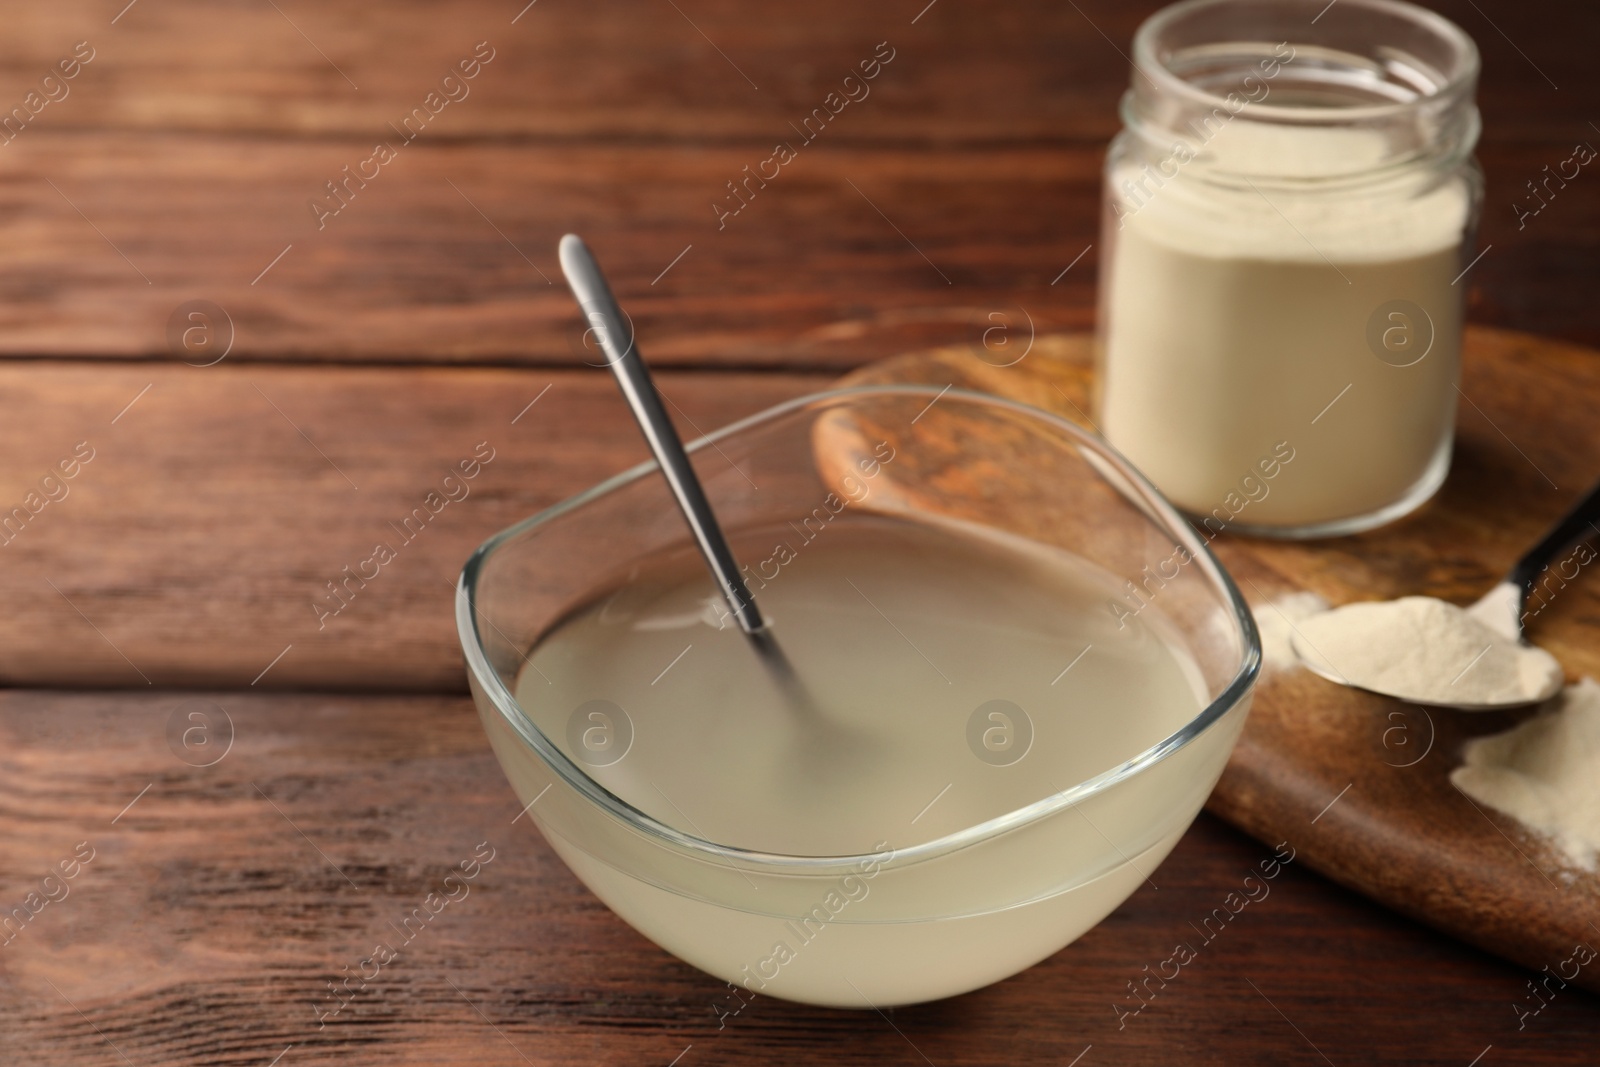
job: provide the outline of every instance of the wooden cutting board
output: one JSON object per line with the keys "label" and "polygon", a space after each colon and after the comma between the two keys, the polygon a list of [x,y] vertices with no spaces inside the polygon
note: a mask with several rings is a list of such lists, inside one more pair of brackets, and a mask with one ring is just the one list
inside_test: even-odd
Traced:
{"label": "wooden cutting board", "polygon": [[[1246,728],[1208,808],[1269,845],[1289,841],[1305,864],[1383,904],[1528,967],[1571,975],[1577,945],[1600,950],[1600,876],[1567,866],[1560,851],[1507,816],[1477,805],[1449,783],[1467,739],[1504,730],[1530,713],[1469,714],[1425,709],[1335,685],[1298,668],[1265,671]],[[1467,333],[1457,442],[1450,479],[1431,503],[1399,523],[1363,535],[1309,542],[1276,542],[1223,535],[1211,544],[1261,618],[1272,613],[1271,603],[1292,592],[1314,592],[1333,604],[1422,593],[1466,605],[1486,591],[1600,472],[1600,353],[1518,333],[1472,328]],[[845,377],[844,384],[909,382],[983,390],[1028,402],[1090,427],[1093,359],[1088,335],[1038,336],[1020,362],[995,367],[980,346],[912,354],[874,364]],[[1530,626],[1530,636],[1560,659],[1571,681],[1585,674],[1600,677],[1600,576],[1581,575],[1552,597]],[[1599,960],[1580,969],[1575,983],[1600,991]],[[1520,1006],[1531,1013],[1543,1002],[1529,991]]]}

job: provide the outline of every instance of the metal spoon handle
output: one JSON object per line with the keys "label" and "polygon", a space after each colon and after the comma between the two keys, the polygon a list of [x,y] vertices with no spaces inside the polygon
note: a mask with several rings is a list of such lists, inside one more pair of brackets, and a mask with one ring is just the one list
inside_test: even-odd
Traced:
{"label": "metal spoon handle", "polygon": [[738,624],[747,634],[762,632],[766,624],[739,570],[692,465],[637,347],[630,324],[623,315],[600,268],[583,240],[571,233],[560,239],[559,260],[567,282],[596,336],[625,399],[632,411]]}
{"label": "metal spoon handle", "polygon": [[1597,482],[1570,510],[1547,531],[1543,538],[1516,563],[1507,577],[1507,581],[1515,584],[1525,597],[1542,571],[1563,551],[1591,534],[1600,534],[1600,482]]}

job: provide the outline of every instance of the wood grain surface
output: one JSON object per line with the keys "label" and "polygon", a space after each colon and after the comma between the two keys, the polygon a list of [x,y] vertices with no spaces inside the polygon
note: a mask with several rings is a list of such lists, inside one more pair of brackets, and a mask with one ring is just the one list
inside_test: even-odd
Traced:
{"label": "wood grain surface", "polygon": [[[884,1015],[835,1013],[758,1000],[718,1029],[724,989],[660,952],[613,918],[528,831],[463,699],[449,584],[468,551],[486,535],[644,456],[553,278],[555,238],[581,228],[612,275],[688,435],[822,386],[839,373],[898,352],[1041,339],[1021,373],[963,366],[989,386],[1061,402],[1032,374],[1051,350],[1060,388],[1082,403],[1077,342],[1045,340],[1093,324],[1099,221],[1099,165],[1116,129],[1132,31],[1159,0],[1123,3],[790,0],[68,0],[11,7],[0,32],[0,118],[58,96],[0,136],[0,526],[39,493],[20,533],[0,532],[0,928],[84,842],[70,892],[0,939],[0,1064],[1099,1063],[1557,1064],[1592,1058],[1597,1031],[1588,993],[1566,990],[1521,1030],[1513,1007],[1528,997],[1526,973],[1310,874],[1310,862],[1397,905],[1374,887],[1386,853],[1354,851],[1389,790],[1436,782],[1452,733],[1410,770],[1385,767],[1381,707],[1316,721],[1329,760],[1277,781],[1273,704],[1325,705],[1298,681],[1265,692],[1216,806],[1260,836],[1279,828],[1304,853],[1241,920],[1120,1030],[1116,1006],[1134,1003],[1127,985],[1167,958],[1267,850],[1205,815],[1147,887],[1077,944],[1043,965],[978,995]],[[1283,550],[1268,561],[1245,546],[1218,543],[1234,571],[1268,594],[1306,588],[1472,598],[1594,469],[1594,355],[1513,335],[1474,333],[1456,474],[1436,506],[1393,532]],[[1600,144],[1600,85],[1592,75],[1600,7],[1439,0],[1480,44],[1485,252],[1461,282],[1475,320],[1600,345],[1593,250],[1600,239],[1600,199],[1587,172],[1519,223],[1528,184],[1582,140]],[[468,899],[453,905],[352,1006],[319,1030],[315,1006],[484,840],[498,850]],[[483,441],[496,457],[322,630],[312,604]],[[720,229],[729,185],[793,132],[848,72],[886,41],[895,55],[871,86]],[[321,227],[310,206],[485,41],[495,54],[471,82]],[[1572,670],[1593,670],[1597,602],[1577,586],[1540,621],[1542,637]],[[227,709],[235,744],[208,767],[190,716]],[[67,89],[43,79],[87,48]],[[1491,839],[1451,812],[1437,824]],[[1468,869],[1463,900],[1492,889]],[[1561,488],[1530,483],[1526,460]]]}
{"label": "wood grain surface", "polygon": [[[0,623],[0,677],[13,686],[207,686],[464,692],[465,678],[452,615],[453,584],[468,554],[489,535],[646,458],[644,443],[609,377],[602,372],[354,368],[134,366],[0,363],[0,448],[10,459],[0,478],[0,587],[10,608]],[[821,375],[662,374],[660,385],[689,437],[827,384]],[[49,501],[39,483],[82,442],[94,455],[55,490],[62,499]],[[361,564],[381,541],[398,554],[371,582],[360,581]],[[445,482],[463,460],[492,456],[473,479]],[[40,511],[28,516],[29,492]]]}
{"label": "wood grain surface", "polygon": [[[167,320],[186,301],[210,299],[232,316],[234,360],[578,363],[582,353],[552,277],[554,241],[568,228],[586,232],[663,363],[842,368],[980,332],[992,311],[1033,318],[1042,331],[1087,328],[1093,316],[1100,161],[1117,124],[1130,36],[1156,3],[1067,5],[776,4],[757,17],[731,0],[674,7],[656,0],[609,4],[604,17],[552,0],[527,7],[495,1],[387,6],[380,18],[359,5],[136,3],[112,23],[100,0],[78,0],[23,11],[0,44],[0,114],[22,100],[83,39],[96,55],[0,152],[0,354],[170,359]],[[1577,178],[1533,218],[1518,219],[1529,188],[1595,132],[1600,96],[1583,43],[1600,33],[1600,12],[1583,4],[1541,8],[1537,19],[1507,2],[1442,4],[1484,47],[1484,258],[1465,279],[1476,319],[1600,344],[1600,326],[1589,298],[1600,202]],[[757,164],[884,40],[895,53],[860,103],[848,105],[724,226],[713,208]],[[349,188],[349,204],[319,225],[308,204],[364,159],[482,39],[496,55],[372,180]]]}
{"label": "wood grain surface", "polygon": [[[668,956],[627,927],[583,888],[523,819],[465,698],[123,692],[84,694],[15,691],[0,695],[0,901],[9,909],[54,893],[0,950],[0,1059],[13,1064],[270,1064],[510,1064],[831,1062],[848,1064],[1149,1063],[1466,1064],[1492,1045],[1483,1062],[1581,1063],[1600,1037],[1600,1020],[1583,992],[1563,992],[1521,1031],[1509,1006],[1524,994],[1524,974],[1459,943],[1438,937],[1310,874],[1298,858],[1134,1016],[1128,985],[1159,965],[1271,850],[1204,816],[1167,861],[1108,921],[1039,967],[969,997],[885,1013],[829,1011],[759,997],[731,1016],[727,987]],[[353,980],[339,1013],[327,987],[359,973],[379,941],[401,953],[367,981]],[[492,849],[464,897],[443,879]],[[428,921],[405,923],[433,892],[458,896]],[[93,852],[72,879],[43,880],[62,860]],[[168,741],[195,710],[210,716],[205,733]],[[1300,849],[1309,829],[1302,818],[1289,839]]]}
{"label": "wood grain surface", "polygon": [[[1540,971],[1560,970],[1576,984],[1600,991],[1600,970],[1571,967],[1575,947],[1600,945],[1600,876],[1572,866],[1558,848],[1501,813],[1483,809],[1448,781],[1466,740],[1506,729],[1531,713],[1465,714],[1421,707],[1335,685],[1282,659],[1268,660],[1244,734],[1207,808],[1268,843],[1295,838],[1305,864],[1411,916]],[[1220,535],[1210,542],[1263,623],[1287,632],[1289,618],[1275,604],[1288,593],[1312,592],[1335,604],[1420,593],[1467,604],[1489,589],[1600,471],[1600,441],[1592,413],[1600,398],[1600,357],[1588,350],[1480,327],[1467,333],[1460,421],[1452,474],[1433,501],[1403,521],[1356,537],[1310,542],[1279,542]],[[1013,396],[1088,426],[1092,347],[1087,337],[1046,337],[1020,363],[998,368],[990,353],[956,350],[901,357],[858,371],[845,381],[950,384]],[[1570,678],[1600,675],[1600,583],[1575,581],[1551,595],[1530,626],[1532,637],[1558,657]],[[1522,1005],[1530,1011],[1543,1003],[1543,991]]]}
{"label": "wood grain surface", "polygon": [[34,173],[25,179],[0,177],[0,255],[0,296],[6,297],[0,354],[117,357],[178,363],[186,354],[167,333],[174,310],[196,299],[219,305],[211,350],[244,360],[601,365],[559,281],[554,248],[563,232],[580,230],[596,249],[656,364],[697,366],[843,368],[922,345],[981,335],[995,311],[1048,328],[1085,327],[1090,321],[1092,253],[1056,286],[1050,284],[1095,239],[1096,213],[1065,215],[1050,208],[1064,194],[1086,202],[1098,195],[1100,149],[808,150],[720,230],[712,205],[733,177],[771,152],[732,147],[416,143],[406,148],[321,228],[306,205],[331,180],[372,153],[370,143],[150,134],[25,133],[11,147]]}
{"label": "wood grain surface", "polygon": [[[497,51],[457,110],[446,109],[451,136],[705,141],[739,138],[764,143],[789,120],[805,114],[883,40],[897,53],[871,98],[892,106],[852,112],[836,133],[855,142],[944,144],[1108,138],[1116,129],[1115,97],[1128,85],[1127,54],[1135,28],[1160,2],[927,6],[927,0],[864,5],[844,0],[776,0],[756,12],[734,0],[696,0],[673,7],[648,0],[615,0],[599,14],[587,6],[550,0],[455,0],[445,10],[422,0],[386,4],[381,19],[357,0],[219,6],[199,0],[172,0],[163,4],[66,0],[15,12],[0,50],[0,77],[17,98],[83,39],[98,52],[61,106],[50,105],[38,121],[58,129],[126,129],[368,136],[406,111],[481,40]],[[1494,130],[1524,140],[1570,137],[1597,88],[1586,81],[1597,14],[1585,5],[1550,4],[1534,15],[1502,1],[1446,0],[1432,6],[1473,34],[1485,56],[1484,109]]]}

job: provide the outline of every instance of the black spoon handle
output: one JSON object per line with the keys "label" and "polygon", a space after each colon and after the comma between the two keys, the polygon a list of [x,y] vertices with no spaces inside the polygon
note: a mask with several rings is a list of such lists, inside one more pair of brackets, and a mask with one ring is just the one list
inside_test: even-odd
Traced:
{"label": "black spoon handle", "polygon": [[585,243],[575,234],[566,234],[559,243],[559,261],[570,288],[596,335],[622,392],[645,437],[739,626],[750,635],[764,630],[764,620],[732,554],[684,448],[639,351],[630,325],[617,303],[604,276]]}
{"label": "black spoon handle", "polygon": [[1558,555],[1574,544],[1591,535],[1600,535],[1600,483],[1596,483],[1567,513],[1550,528],[1539,542],[1517,561],[1507,578],[1526,594],[1540,574]]}

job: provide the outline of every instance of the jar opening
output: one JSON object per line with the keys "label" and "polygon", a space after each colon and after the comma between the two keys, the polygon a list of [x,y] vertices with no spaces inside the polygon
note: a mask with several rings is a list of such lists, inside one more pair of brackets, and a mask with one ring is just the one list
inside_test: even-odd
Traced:
{"label": "jar opening", "polygon": [[[1132,86],[1122,105],[1127,129],[1159,152],[1176,146],[1204,162],[1198,170],[1300,179],[1304,163],[1314,176],[1369,175],[1414,162],[1439,161],[1445,168],[1470,155],[1480,128],[1473,96],[1478,68],[1477,48],[1462,30],[1436,13],[1396,0],[1188,0],[1160,11],[1141,26],[1134,39]],[[1338,131],[1338,143],[1312,145],[1295,130],[1324,137],[1320,131]],[[1224,127],[1239,131],[1212,142]]]}
{"label": "jar opening", "polygon": [[1270,67],[1279,68],[1272,82],[1272,106],[1287,109],[1338,109],[1380,107],[1391,104],[1405,104],[1441,93],[1448,83],[1448,76],[1415,57],[1395,49],[1379,48],[1373,58],[1334,48],[1306,45],[1290,46],[1290,50],[1260,42],[1239,41],[1200,45],[1178,49],[1164,56],[1164,68],[1179,79],[1223,103],[1231,92],[1252,99]]}
{"label": "jar opening", "polygon": [[1470,99],[1478,69],[1477,49],[1465,32],[1444,17],[1400,0],[1206,0],[1188,0],[1159,11],[1142,25],[1134,38],[1135,92],[1158,92],[1212,108],[1241,96],[1262,120],[1338,121],[1382,117],[1426,101]]}

